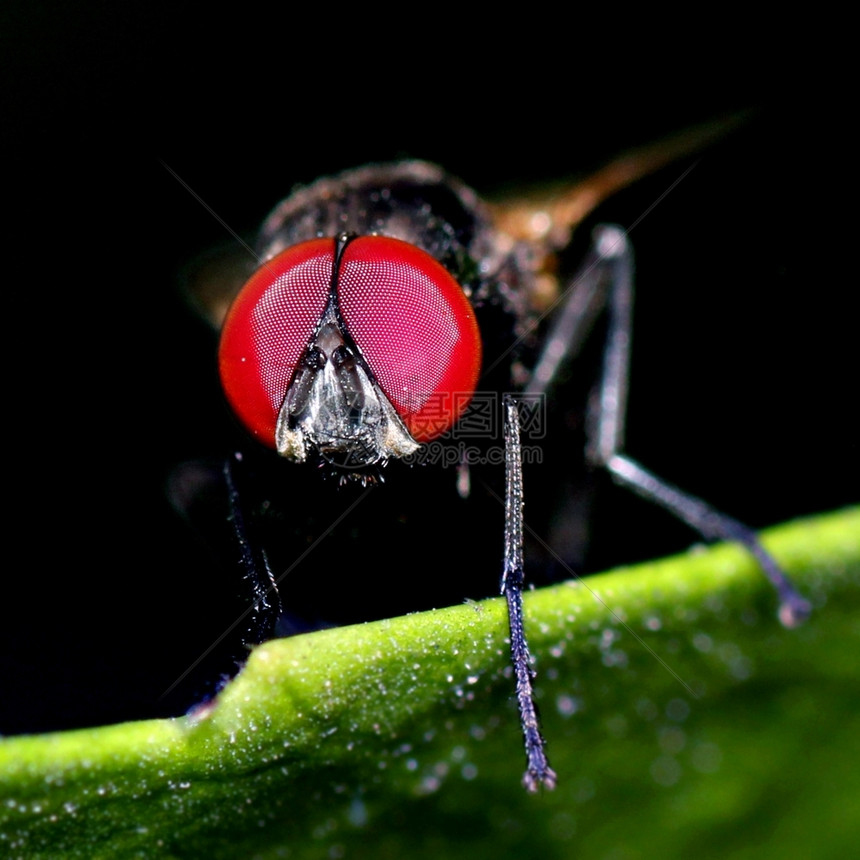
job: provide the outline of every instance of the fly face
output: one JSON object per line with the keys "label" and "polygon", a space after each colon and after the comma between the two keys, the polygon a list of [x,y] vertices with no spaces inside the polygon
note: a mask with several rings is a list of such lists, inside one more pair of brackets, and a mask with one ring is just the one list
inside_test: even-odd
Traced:
{"label": "fly face", "polygon": [[343,232],[334,237],[304,241],[266,260],[244,288],[224,322],[220,351],[221,376],[228,399],[249,432],[287,458],[301,463],[314,453],[349,475],[386,463],[389,458],[407,456],[455,422],[475,387],[482,348],[472,306],[451,274],[428,254],[410,243],[380,235],[360,235]]}

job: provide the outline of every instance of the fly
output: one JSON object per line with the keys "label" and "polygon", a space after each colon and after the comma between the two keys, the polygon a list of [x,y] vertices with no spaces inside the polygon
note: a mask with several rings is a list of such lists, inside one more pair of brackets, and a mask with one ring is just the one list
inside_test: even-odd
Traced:
{"label": "fly", "polygon": [[[511,654],[526,757],[523,782],[528,791],[555,787],[556,776],[548,761],[533,694],[533,671],[523,616],[524,560],[523,419],[544,408],[564,369],[584,346],[598,318],[606,318],[605,348],[598,383],[586,409],[586,460],[590,466],[606,470],[615,481],[672,513],[705,538],[740,541],[754,556],[778,592],[780,619],[787,627],[802,621],[810,609],[749,528],[650,472],[623,452],[634,278],[632,247],[621,227],[598,225],[584,259],[569,277],[559,260],[571,243],[574,229],[603,199],[635,179],[704,144],[715,130],[705,129],[614,162],[584,182],[531,199],[490,206],[469,187],[434,164],[417,161],[365,166],[293,191],[263,222],[253,256],[225,270],[222,259],[199,268],[192,288],[212,322],[221,329],[219,368],[226,397],[240,423],[257,442],[293,464],[312,464],[347,487],[381,484],[389,463],[426,461],[463,428],[478,426],[489,411],[501,416],[504,469],[504,537],[500,585],[508,606]],[[245,638],[249,645],[273,636],[283,610],[267,547],[257,544],[242,490],[244,459],[237,455],[224,466],[230,512],[244,575],[252,590],[253,613]],[[474,453],[460,452],[452,492],[468,498]],[[484,454],[495,441],[476,437]]]}

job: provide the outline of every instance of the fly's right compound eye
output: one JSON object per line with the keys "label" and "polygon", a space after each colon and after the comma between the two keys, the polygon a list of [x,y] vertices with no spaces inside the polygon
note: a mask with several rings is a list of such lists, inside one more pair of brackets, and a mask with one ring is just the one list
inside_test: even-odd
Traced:
{"label": "fly's right compound eye", "polygon": [[[448,271],[430,255],[407,242],[382,236],[311,240],[285,250],[261,266],[238,295],[224,323],[219,356],[221,378],[228,401],[245,427],[262,443],[275,447],[290,388],[300,383],[302,404],[312,405],[314,398],[335,401],[341,413],[365,409],[365,420],[374,422],[376,412],[366,407],[371,388],[380,391],[415,444],[442,436],[458,419],[474,393],[481,362],[481,342],[474,312],[463,290]],[[348,379],[336,371],[334,356],[342,366],[346,354],[358,368]],[[324,413],[314,412],[316,424],[325,424]],[[382,453],[382,457],[402,453],[396,447]],[[317,358],[312,368],[305,359],[312,354]],[[310,371],[320,378],[307,379]]]}

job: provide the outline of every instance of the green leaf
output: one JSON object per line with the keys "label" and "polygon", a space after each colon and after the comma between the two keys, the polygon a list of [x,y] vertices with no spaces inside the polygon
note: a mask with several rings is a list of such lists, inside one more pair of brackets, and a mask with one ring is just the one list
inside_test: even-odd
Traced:
{"label": "green leaf", "polygon": [[0,741],[0,855],[21,858],[176,857],[504,857],[576,858],[852,856],[858,839],[860,703],[860,513],[860,507],[771,529],[764,540],[816,607],[808,624],[786,631],[775,620],[775,598],[747,554],[735,546],[720,546],[528,593],[526,609],[548,751],[560,779],[557,790],[529,796],[520,785],[523,756],[508,664],[505,608],[499,599],[266,643],[254,651],[245,668],[207,714]]}

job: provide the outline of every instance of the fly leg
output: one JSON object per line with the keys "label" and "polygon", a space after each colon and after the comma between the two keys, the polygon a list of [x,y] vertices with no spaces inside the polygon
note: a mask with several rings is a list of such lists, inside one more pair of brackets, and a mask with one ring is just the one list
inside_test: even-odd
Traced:
{"label": "fly leg", "polygon": [[245,616],[245,629],[242,636],[243,645],[250,647],[273,637],[276,624],[282,612],[282,605],[277,585],[264,550],[255,550],[248,529],[241,502],[241,495],[238,488],[236,470],[241,464],[241,455],[237,454],[225,461],[224,474],[228,490],[229,514],[234,536],[239,552],[239,559],[250,594],[251,604]]}
{"label": "fly leg", "polygon": [[505,546],[501,589],[507,600],[510,629],[511,656],[516,680],[516,691],[526,753],[527,768],[522,781],[528,791],[536,792],[540,786],[552,789],[556,783],[556,773],[550,768],[544,749],[545,742],[540,731],[537,710],[534,700],[532,682],[534,674],[524,630],[522,593],[524,580],[523,555],[523,493],[520,430],[517,406],[512,397],[506,395],[504,401],[506,472],[505,529]]}
{"label": "fly leg", "polygon": [[[738,541],[751,552],[776,590],[780,601],[779,618],[787,628],[800,623],[809,615],[810,605],[797,591],[771,555],[767,552],[751,529],[700,499],[672,485],[647,470],[626,455],[623,450],[632,325],[633,287],[633,254],[625,233],[619,227],[603,225],[595,230],[592,253],[579,278],[584,282],[583,293],[595,293],[594,305],[600,301],[602,288],[609,315],[607,341],[599,389],[589,404],[587,458],[590,464],[607,469],[614,481],[669,511],[708,540]],[[538,391],[546,387],[547,376],[537,377],[542,367],[538,362],[533,385]],[[570,333],[563,332],[548,335],[549,347],[557,337]],[[578,344],[575,340],[570,347],[576,349]],[[599,308],[592,307],[591,313],[595,314]],[[556,341],[556,353],[561,351]]]}

